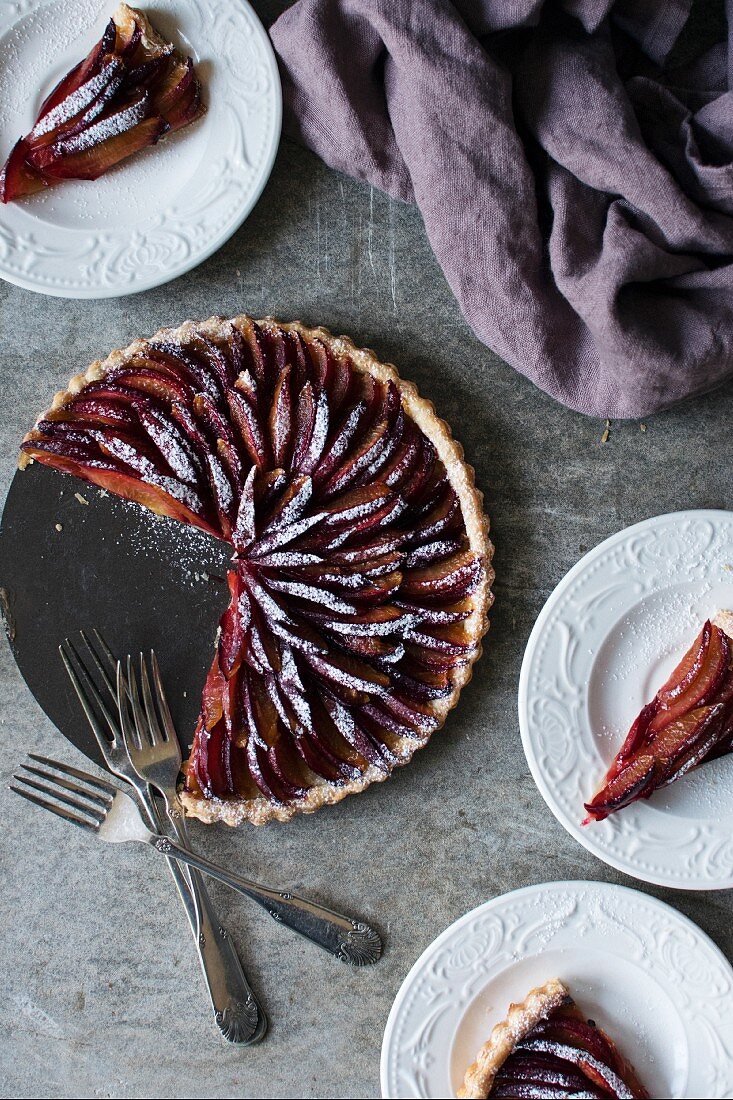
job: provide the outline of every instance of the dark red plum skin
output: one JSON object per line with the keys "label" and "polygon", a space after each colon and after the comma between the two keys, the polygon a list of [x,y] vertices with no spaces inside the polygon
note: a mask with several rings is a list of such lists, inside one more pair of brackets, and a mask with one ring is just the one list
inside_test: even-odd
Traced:
{"label": "dark red plum skin", "polygon": [[585,807],[588,815],[583,822],[599,821],[640,799],[650,798],[656,790],[686,775],[690,770],[729,752],[733,746],[733,644],[724,630],[707,620],[701,631],[670,677],[651,702],[645,706],[633,724],[622,747],[610,767],[601,788]]}

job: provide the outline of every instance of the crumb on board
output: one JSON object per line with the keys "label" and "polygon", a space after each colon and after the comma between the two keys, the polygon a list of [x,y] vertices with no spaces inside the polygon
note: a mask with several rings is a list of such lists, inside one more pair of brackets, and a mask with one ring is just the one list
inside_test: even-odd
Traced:
{"label": "crumb on board", "polygon": [[645,433],[647,430],[647,426],[645,423],[641,422],[639,426],[642,433]]}
{"label": "crumb on board", "polygon": [[60,533],[63,529],[63,525],[62,524],[57,522],[55,525],[55,530]]}
{"label": "crumb on board", "polygon": [[600,441],[601,445],[607,443],[610,436],[610,431],[611,425],[609,419],[606,419],[605,423],[605,427],[602,435]]}
{"label": "crumb on board", "polygon": [[75,492],[75,497],[80,504],[84,505],[88,505],[88,501],[80,492]]}

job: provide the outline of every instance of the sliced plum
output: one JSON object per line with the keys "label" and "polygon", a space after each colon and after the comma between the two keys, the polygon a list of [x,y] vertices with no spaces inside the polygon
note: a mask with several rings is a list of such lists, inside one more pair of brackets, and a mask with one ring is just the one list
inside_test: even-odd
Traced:
{"label": "sliced plum", "polygon": [[733,643],[724,630],[707,620],[698,636],[666,682],[636,718],[622,746],[608,770],[602,786],[592,800],[584,805],[589,815],[583,823],[603,819],[640,798],[649,798],[655,790],[681,778],[694,768],[730,750],[733,742],[729,735],[729,723],[733,706]]}
{"label": "sliced plum", "polygon": [[38,192],[48,187],[49,183],[42,174],[30,165],[27,160],[29,147],[25,139],[20,139],[13,148],[0,173],[0,201],[7,203]]}
{"label": "sliced plum", "polygon": [[120,3],[102,37],[83,61],[73,68],[45,99],[30,132],[13,147],[0,175],[0,200],[8,203],[66,179],[94,180],[126,158],[155,143],[166,134],[190,124],[204,112],[201,89],[191,58],[183,58],[152,26],[143,13]]}

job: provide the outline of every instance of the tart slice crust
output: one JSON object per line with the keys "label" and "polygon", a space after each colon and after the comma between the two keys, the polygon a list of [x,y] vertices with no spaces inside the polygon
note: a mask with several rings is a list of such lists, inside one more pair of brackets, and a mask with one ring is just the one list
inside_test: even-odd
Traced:
{"label": "tart slice crust", "polygon": [[[543,1089],[552,1095],[584,1095],[616,1097],[620,1100],[649,1100],[649,1095],[631,1066],[607,1034],[592,1021],[586,1020],[563,982],[555,978],[530,991],[523,1002],[510,1005],[506,1018],[495,1026],[474,1063],[468,1069],[457,1096],[483,1100],[492,1096],[496,1083],[498,1095],[543,1096]],[[509,1073],[510,1061],[516,1050],[517,1060]],[[560,1030],[553,1038],[553,1029]]]}
{"label": "tart slice crust", "polygon": [[458,1097],[473,1100],[485,1100],[489,1095],[497,1073],[522,1038],[553,1011],[571,1000],[568,988],[558,979],[552,978],[543,985],[532,989],[522,1002],[510,1004],[505,1019],[494,1026],[489,1038],[480,1049],[476,1061],[470,1065],[466,1072],[463,1084],[458,1091]]}

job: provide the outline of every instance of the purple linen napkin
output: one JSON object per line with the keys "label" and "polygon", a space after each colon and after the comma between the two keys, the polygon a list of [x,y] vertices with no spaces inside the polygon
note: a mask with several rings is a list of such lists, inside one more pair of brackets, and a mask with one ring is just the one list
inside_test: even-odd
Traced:
{"label": "purple linen napkin", "polygon": [[[419,206],[431,244],[465,316],[479,338],[551,396],[583,413],[612,417],[640,417],[721,383],[733,373],[733,35],[684,68],[666,72],[664,63],[687,18],[692,0],[366,0],[298,0],[270,29],[283,72],[288,130],[334,167]],[[729,24],[733,26],[733,0],[727,0]]]}

